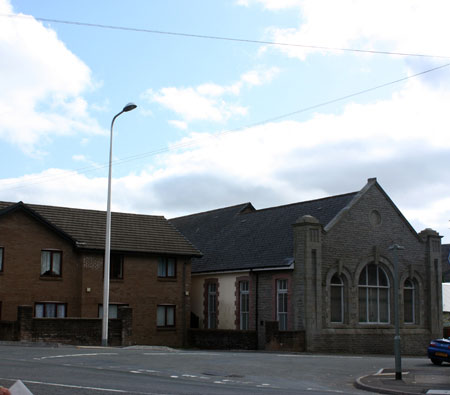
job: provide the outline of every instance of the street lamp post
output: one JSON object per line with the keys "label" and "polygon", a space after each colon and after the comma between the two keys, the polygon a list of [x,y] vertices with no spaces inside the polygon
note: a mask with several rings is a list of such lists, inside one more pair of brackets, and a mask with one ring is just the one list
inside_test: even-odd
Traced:
{"label": "street lamp post", "polygon": [[398,254],[398,250],[402,250],[405,248],[397,244],[395,244],[388,248],[394,251],[394,315],[395,333],[394,342],[395,364],[395,380],[402,380],[401,355],[401,341],[399,329],[399,313],[398,294],[399,284]]}
{"label": "street lamp post", "polygon": [[107,208],[106,228],[105,247],[104,272],[104,282],[103,303],[102,326],[102,346],[108,346],[108,330],[109,308],[109,296],[110,274],[110,257],[111,235],[111,187],[112,165],[113,130],[114,123],[117,117],[121,115],[122,113],[130,111],[138,107],[133,103],[128,103],[119,113],[114,116],[111,123],[110,136],[109,168],[108,181]]}

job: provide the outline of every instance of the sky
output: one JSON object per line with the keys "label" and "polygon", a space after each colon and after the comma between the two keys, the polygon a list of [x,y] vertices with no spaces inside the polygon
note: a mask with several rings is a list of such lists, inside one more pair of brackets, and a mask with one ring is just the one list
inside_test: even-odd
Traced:
{"label": "sky", "polygon": [[450,2],[443,0],[251,0],[126,0],[76,0],[0,0],[0,200],[105,210],[106,204],[111,119],[130,101],[138,105],[135,110],[120,115],[115,121],[113,142],[112,209],[116,211],[163,215],[168,218],[249,202],[258,209],[358,191],[374,176],[418,233],[425,228],[435,228],[450,243],[450,40]]}

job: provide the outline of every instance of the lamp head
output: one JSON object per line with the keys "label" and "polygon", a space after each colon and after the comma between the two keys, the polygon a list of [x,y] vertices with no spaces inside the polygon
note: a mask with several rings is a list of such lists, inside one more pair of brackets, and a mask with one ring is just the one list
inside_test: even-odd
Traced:
{"label": "lamp head", "polygon": [[123,112],[127,112],[133,110],[137,107],[137,105],[133,103],[129,103],[123,108]]}

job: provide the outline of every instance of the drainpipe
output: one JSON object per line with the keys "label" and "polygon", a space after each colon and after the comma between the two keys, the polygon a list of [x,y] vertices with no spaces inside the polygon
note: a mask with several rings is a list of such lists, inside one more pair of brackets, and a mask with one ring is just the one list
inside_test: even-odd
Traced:
{"label": "drainpipe", "polygon": [[187,332],[186,323],[186,292],[187,294],[186,285],[186,262],[187,261],[183,260],[182,281],[182,344],[184,348],[186,345],[186,330]]}
{"label": "drainpipe", "polygon": [[255,299],[255,325],[257,341],[257,348],[259,348],[259,277],[258,272],[254,273],[251,269],[251,273],[253,273],[256,275],[255,284],[255,294],[256,292]]}

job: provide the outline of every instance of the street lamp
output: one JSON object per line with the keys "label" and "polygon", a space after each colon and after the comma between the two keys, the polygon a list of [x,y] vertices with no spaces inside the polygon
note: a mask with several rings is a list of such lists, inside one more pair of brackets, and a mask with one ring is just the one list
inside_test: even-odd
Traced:
{"label": "street lamp", "polygon": [[394,251],[394,315],[395,333],[394,342],[395,364],[395,380],[402,380],[401,357],[401,341],[399,329],[399,310],[398,295],[399,283],[398,254],[398,250],[404,250],[404,247],[397,244],[395,244],[388,248]]}
{"label": "street lamp", "polygon": [[108,346],[108,330],[109,308],[109,296],[110,274],[110,257],[111,235],[111,186],[112,164],[113,129],[114,123],[117,117],[121,115],[122,113],[131,111],[137,107],[135,103],[128,103],[119,113],[114,116],[111,123],[110,138],[109,166],[108,183],[107,208],[106,230],[105,247],[104,272],[104,284],[103,303],[102,326],[102,346]]}

